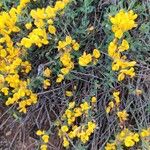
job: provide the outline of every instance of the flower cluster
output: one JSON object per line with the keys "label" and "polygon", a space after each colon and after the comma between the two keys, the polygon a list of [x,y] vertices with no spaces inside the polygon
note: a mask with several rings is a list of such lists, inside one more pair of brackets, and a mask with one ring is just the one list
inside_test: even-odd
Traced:
{"label": "flower cluster", "polygon": [[[139,134],[137,133],[132,132],[128,129],[124,129],[116,136],[116,140],[111,144],[114,144],[116,149],[117,145],[118,144],[123,145],[127,147],[133,147],[138,141],[139,143],[140,137],[139,139]],[[105,148],[107,150],[111,149],[110,148],[111,143],[110,146],[108,143]]]}
{"label": "flower cluster", "polygon": [[65,75],[69,74],[69,73],[74,67],[74,63],[72,59],[72,54],[70,54],[74,51],[72,50],[77,51],[78,51],[80,46],[79,45],[76,41],[77,40],[73,40],[71,36],[66,36],[66,37],[64,41],[60,41],[59,40],[58,45],[57,47],[60,54],[60,61],[62,64],[63,69],[62,67],[61,72],[62,73],[58,74],[58,78],[56,80],[57,83],[63,82],[61,81],[63,80]]}
{"label": "flower cluster", "polygon": [[66,91],[66,93],[65,93],[67,97],[69,97],[73,96],[73,92],[71,91]]}
{"label": "flower cluster", "polygon": [[[12,7],[8,12],[2,11],[4,12],[0,12],[0,31],[3,36],[10,35],[12,33],[16,33],[20,31],[20,28],[16,26],[17,20],[18,20],[18,16],[30,1],[31,0],[20,0],[20,4],[17,7],[17,8]],[[1,41],[5,41],[2,37]]]}
{"label": "flower cluster", "polygon": [[33,29],[31,33],[30,32],[27,38],[25,37],[22,39],[20,44],[24,46],[25,48],[29,48],[33,45],[32,44],[38,45],[36,46],[41,47],[42,45],[46,45],[50,42],[48,42],[48,37],[45,29],[38,28],[34,28],[36,29]]}
{"label": "flower cluster", "polygon": [[120,102],[120,96],[119,98],[120,92],[118,91],[114,92],[113,93],[113,100],[111,100],[106,108],[106,113],[110,113],[110,111],[114,109],[114,108],[119,106]]}
{"label": "flower cluster", "polygon": [[118,80],[119,81],[125,80],[124,79],[126,75],[131,77],[131,78],[135,76],[134,65],[135,67],[136,62],[134,61],[128,61],[126,56],[121,53],[129,49],[129,44],[127,40],[125,39],[121,39],[123,36],[124,32],[126,32],[136,26],[135,22],[134,21],[137,17],[137,15],[133,13],[133,11],[126,12],[123,10],[121,10],[116,16],[112,17],[110,17],[110,19],[113,25],[112,26],[112,30],[115,34],[115,37],[113,41],[111,42],[110,43],[108,47],[108,55],[113,59],[112,68],[113,71],[119,71]]}
{"label": "flower cluster", "polygon": [[25,27],[29,30],[31,30],[33,24],[37,27],[31,31],[27,37],[22,38],[20,45],[25,46],[23,47],[29,48],[34,44],[39,47],[43,46],[41,45],[45,45],[49,44],[47,30],[50,34],[49,36],[55,35],[56,33],[56,29],[54,25],[54,21],[58,12],[64,11],[63,10],[69,2],[69,0],[57,0],[53,8],[53,6],[48,6],[45,8],[37,8],[37,10],[31,10],[30,15],[32,19],[32,21],[25,24]]}
{"label": "flower cluster", "polygon": [[140,135],[143,139],[144,138],[150,137],[150,127],[146,129],[142,129],[141,133],[140,131]]}
{"label": "flower cluster", "polygon": [[136,133],[131,131],[127,128],[123,129],[120,133],[119,132],[116,136],[115,140],[111,143],[107,143],[106,147],[105,145],[105,150],[117,150],[117,146],[120,145],[122,145],[128,148],[132,147],[142,140],[144,139],[148,141],[146,142],[149,142],[148,138],[150,138],[150,128],[146,129],[141,129],[143,130],[139,133]]}
{"label": "flower cluster", "polygon": [[[140,142],[140,138],[141,140],[145,140],[148,141],[148,137],[150,136],[150,129],[149,127],[146,131],[146,129],[141,129],[143,130],[139,133],[131,132],[128,128],[124,128],[121,132],[117,134],[115,139],[114,142],[110,143],[107,143],[105,147],[105,150],[117,150],[118,146],[123,146],[128,147],[126,148],[133,147],[135,144],[136,146],[136,143]],[[119,98],[120,93],[121,92],[117,91],[113,93],[113,100],[111,100],[106,108],[106,112],[109,113],[113,110],[116,109],[117,111],[116,113],[119,119],[119,121],[122,125],[124,124],[125,126],[124,122],[128,120],[128,116],[129,116],[127,112],[126,111],[126,110],[119,111],[121,110],[119,110],[120,102],[121,102],[120,97]]]}
{"label": "flower cluster", "polygon": [[137,18],[137,14],[133,14],[135,13],[131,10],[127,12],[125,10],[121,9],[113,18],[111,15],[110,20],[113,25],[112,27],[112,31],[114,32],[116,38],[121,39],[124,33],[125,32],[126,32],[137,26],[136,22],[135,24],[135,19]]}
{"label": "flower cluster", "polygon": [[6,101],[5,105],[19,104],[18,108],[20,112],[22,112],[26,113],[26,108],[31,105],[36,103],[37,101],[37,95],[32,92],[29,88],[30,81],[31,80],[26,78],[27,74],[30,72],[31,68],[31,64],[27,61],[25,60],[24,56],[26,56],[27,52],[22,48],[15,43],[13,42],[12,33],[16,33],[20,32],[20,30],[18,26],[16,26],[17,20],[18,22],[18,17],[22,9],[26,6],[28,2],[31,2],[28,0],[21,0],[19,5],[15,8],[12,7],[9,12],[1,12],[0,15],[0,36],[1,34],[0,43],[0,93]]}
{"label": "flower cluster", "polygon": [[118,110],[117,115],[119,119],[120,123],[122,123],[127,120],[128,120],[128,118],[129,114],[125,111],[127,110],[122,110],[124,111],[119,111]]}
{"label": "flower cluster", "polygon": [[50,78],[52,73],[51,69],[50,69],[47,67],[43,72],[43,77],[45,78],[43,82],[43,88],[46,89],[51,85],[50,79],[48,78]]}
{"label": "flower cluster", "polygon": [[119,119],[119,122],[122,123],[126,121],[127,119],[128,121],[128,116],[129,116],[126,111],[126,110],[119,111],[121,110],[119,110],[119,106],[121,101],[119,96],[120,94],[120,92],[118,91],[114,92],[113,93],[113,100],[112,100],[109,102],[107,107],[106,108],[106,112],[107,114],[111,112],[112,110],[116,109],[117,111],[117,113],[116,113]]}
{"label": "flower cluster", "polygon": [[[69,143],[70,139],[72,141],[77,138],[81,140],[81,142],[85,144],[86,143],[88,142],[91,135],[94,131],[96,127],[96,122],[89,120],[93,118],[89,118],[88,116],[89,115],[87,114],[92,113],[92,106],[86,101],[85,101],[78,106],[74,106],[76,105],[75,102],[70,102],[68,107],[65,111],[61,119],[61,122],[59,126],[59,136],[63,138],[63,146],[65,147],[69,147],[70,141]],[[91,103],[95,103],[96,101],[96,97],[92,97],[91,102]],[[87,123],[85,123],[85,120],[87,120]],[[84,122],[81,121],[83,120]]]}
{"label": "flower cluster", "polygon": [[95,64],[98,62],[98,59],[100,56],[101,55],[99,50],[98,49],[94,49],[92,54],[86,54],[86,52],[84,52],[82,56],[79,57],[79,65],[84,67],[87,66],[92,62]]}
{"label": "flower cluster", "polygon": [[40,150],[47,150],[48,148],[47,144],[49,140],[49,136],[44,130],[42,131],[43,130],[38,130],[36,133],[37,135],[41,137],[42,143],[40,147]]}

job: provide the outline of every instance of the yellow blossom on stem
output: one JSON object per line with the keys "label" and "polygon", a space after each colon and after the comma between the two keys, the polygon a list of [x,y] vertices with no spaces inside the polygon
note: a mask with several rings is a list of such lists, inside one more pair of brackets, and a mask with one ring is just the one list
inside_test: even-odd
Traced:
{"label": "yellow blossom on stem", "polygon": [[66,91],[66,96],[70,97],[74,95],[73,94],[72,91]]}
{"label": "yellow blossom on stem", "polygon": [[73,109],[75,106],[75,101],[71,102],[70,101],[68,109]]}
{"label": "yellow blossom on stem", "polygon": [[142,138],[150,136],[150,127],[149,129],[145,130],[147,129],[142,129],[141,133],[140,134]]}
{"label": "yellow blossom on stem", "polygon": [[61,131],[65,133],[70,129],[67,128],[69,127],[65,125],[61,127]]}
{"label": "yellow blossom on stem", "polygon": [[63,145],[64,147],[68,147],[69,146],[69,142],[66,137],[63,137]]}
{"label": "yellow blossom on stem", "polygon": [[42,136],[42,139],[44,143],[48,143],[49,140],[49,136],[45,134],[45,135]]}
{"label": "yellow blossom on stem", "polygon": [[38,136],[44,135],[45,133],[45,131],[39,130],[37,130],[36,133]]}
{"label": "yellow blossom on stem", "polygon": [[79,57],[79,65],[83,66],[87,66],[92,60],[92,58],[91,54],[86,54],[86,53],[85,51],[81,57]]}
{"label": "yellow blossom on stem", "polygon": [[121,111],[117,112],[117,115],[121,123],[122,122],[123,122],[127,120],[129,115],[127,114],[126,110]]}
{"label": "yellow blossom on stem", "polygon": [[73,49],[76,51],[78,51],[80,47],[80,46],[76,41],[73,45]]}
{"label": "yellow blossom on stem", "polygon": [[49,68],[46,68],[43,73],[43,76],[48,78],[48,76],[49,78],[52,72]]}
{"label": "yellow blossom on stem", "polygon": [[47,89],[51,84],[49,79],[45,79],[47,80],[44,80],[43,87],[45,89]]}
{"label": "yellow blossom on stem", "polygon": [[63,82],[61,81],[64,79],[64,75],[60,74],[59,74],[57,79],[56,80],[57,83]]}
{"label": "yellow blossom on stem", "polygon": [[40,147],[40,150],[47,150],[48,146],[46,144],[42,144]]}
{"label": "yellow blossom on stem", "polygon": [[105,147],[105,150],[118,150],[116,148],[116,144],[114,143],[107,143]]}
{"label": "yellow blossom on stem", "polygon": [[82,103],[80,106],[82,111],[86,111],[90,109],[90,105],[86,102]]}
{"label": "yellow blossom on stem", "polygon": [[98,49],[94,49],[93,52],[93,57],[97,58],[97,60],[100,56],[100,51]]}
{"label": "yellow blossom on stem", "polygon": [[49,25],[48,30],[50,33],[55,35],[56,33],[56,29],[53,25]]}
{"label": "yellow blossom on stem", "polygon": [[30,30],[32,27],[32,23],[29,23],[25,24],[26,29]]}
{"label": "yellow blossom on stem", "polygon": [[125,139],[124,143],[126,147],[131,147],[135,145],[135,143],[132,137],[133,136],[127,136]]}
{"label": "yellow blossom on stem", "polygon": [[97,101],[97,99],[94,95],[91,99],[92,104],[93,103],[96,103]]}

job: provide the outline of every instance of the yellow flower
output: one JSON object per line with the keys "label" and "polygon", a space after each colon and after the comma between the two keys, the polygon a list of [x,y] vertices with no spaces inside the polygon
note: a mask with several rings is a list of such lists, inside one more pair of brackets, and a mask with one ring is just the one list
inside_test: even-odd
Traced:
{"label": "yellow flower", "polygon": [[117,135],[116,139],[122,142],[128,133],[128,129],[124,129]]}
{"label": "yellow flower", "polygon": [[100,56],[100,53],[98,49],[94,49],[93,52],[93,57],[97,58],[97,60]]}
{"label": "yellow flower", "polygon": [[81,142],[85,144],[88,140],[89,142],[89,136],[85,133],[87,132],[81,131],[80,136],[80,140],[83,141]]}
{"label": "yellow flower", "polygon": [[93,96],[91,100],[92,103],[96,103],[97,101],[97,100],[95,96]]}
{"label": "yellow flower", "polygon": [[121,81],[125,79],[125,74],[124,73],[120,73],[118,76],[118,81]]}
{"label": "yellow flower", "polygon": [[106,107],[106,112],[107,114],[110,113],[111,109],[112,109],[116,106],[115,105],[113,101],[110,101],[108,105],[108,107]]}
{"label": "yellow flower", "polygon": [[32,43],[30,39],[28,38],[23,38],[21,41],[21,45],[25,46],[26,48],[30,48],[32,45]]}
{"label": "yellow flower", "polygon": [[137,26],[136,22],[135,24],[135,19],[137,18],[137,14],[133,14],[135,13],[132,11],[133,10],[126,12],[122,9],[113,17],[110,17],[110,20],[113,25],[112,27],[112,31],[115,33],[115,37],[120,39],[120,37],[121,39],[124,33],[125,32],[132,29],[133,28]]}
{"label": "yellow flower", "polygon": [[73,109],[75,106],[75,100],[74,102],[70,102],[69,105],[68,109]]}
{"label": "yellow flower", "polygon": [[117,115],[121,123],[122,122],[123,122],[127,120],[129,115],[127,114],[126,110],[121,111],[117,112]]}
{"label": "yellow flower", "polygon": [[66,4],[62,1],[56,1],[55,6],[56,7],[54,7],[56,11],[64,9],[65,5]]}
{"label": "yellow flower", "polygon": [[72,125],[74,123],[75,119],[75,117],[73,115],[72,117],[68,119],[68,125]]}
{"label": "yellow flower", "polygon": [[74,95],[73,94],[72,91],[66,91],[66,96],[70,97]]}
{"label": "yellow flower", "polygon": [[65,48],[67,46],[66,42],[63,41],[59,41],[58,44],[57,49],[58,47],[58,50]]}
{"label": "yellow flower", "polygon": [[132,137],[133,136],[127,136],[124,141],[125,146],[127,147],[131,147],[135,145],[135,143]]}
{"label": "yellow flower", "polygon": [[44,81],[43,85],[44,83],[43,88],[46,89],[51,85],[50,82],[50,81],[51,80],[48,79],[44,80]]}
{"label": "yellow flower", "polygon": [[42,139],[44,142],[44,143],[48,143],[49,139],[49,136],[48,135],[44,135],[43,134]]}
{"label": "yellow flower", "polygon": [[114,98],[118,97],[120,94],[120,92],[118,91],[114,92],[113,93]]}
{"label": "yellow flower", "polygon": [[114,98],[117,105],[118,106],[120,102],[120,100],[119,96],[120,92],[118,91],[117,91],[113,93]]}
{"label": "yellow flower", "polygon": [[110,113],[111,109],[110,107],[106,107],[106,112],[107,114]]}
{"label": "yellow flower", "polygon": [[2,82],[3,84],[5,80],[3,75],[0,74],[0,85]]}
{"label": "yellow flower", "polygon": [[64,125],[61,127],[61,131],[64,133],[65,133],[69,130],[68,127],[69,126]]}
{"label": "yellow flower", "polygon": [[40,150],[47,150],[48,146],[47,148],[47,145],[43,144],[40,146]]}
{"label": "yellow flower", "polygon": [[5,58],[7,55],[7,53],[5,49],[1,49],[0,52],[0,57]]}
{"label": "yellow flower", "polygon": [[115,57],[117,46],[115,42],[110,42],[109,46],[108,47],[108,55],[113,58],[115,58]]}
{"label": "yellow flower", "polygon": [[66,4],[68,4],[70,0],[64,0],[62,1]]}
{"label": "yellow flower", "polygon": [[72,114],[71,110],[67,109],[65,112],[65,115],[68,117],[66,118],[71,118]]}
{"label": "yellow flower", "polygon": [[7,96],[9,92],[9,88],[5,87],[1,89],[1,93],[2,91],[6,97]]}
{"label": "yellow flower", "polygon": [[64,147],[68,147],[69,146],[69,142],[66,137],[63,137],[63,145]]}
{"label": "yellow flower", "polygon": [[46,134],[45,133],[45,131],[39,130],[35,132],[37,133],[36,134],[39,136]]}
{"label": "yellow flower", "polygon": [[127,40],[123,39],[123,40],[121,44],[118,48],[120,52],[122,52],[129,49],[129,45]]}
{"label": "yellow flower", "polygon": [[73,49],[76,51],[78,51],[80,46],[76,41],[73,45]]}
{"label": "yellow flower", "polygon": [[69,45],[72,43],[72,37],[70,36],[66,36],[66,40],[65,38],[66,42],[66,44]]}
{"label": "yellow flower", "polygon": [[119,38],[120,39],[123,35],[123,31],[119,29],[115,31],[115,37]]}
{"label": "yellow flower", "polygon": [[49,78],[52,72],[49,68],[46,68],[43,73],[43,76],[48,78],[48,76]]}
{"label": "yellow flower", "polygon": [[136,133],[133,135],[133,139],[135,142],[139,142],[139,135],[140,134]]}
{"label": "yellow flower", "polygon": [[55,35],[56,33],[56,29],[53,25],[49,25],[48,30],[50,33]]}
{"label": "yellow flower", "polygon": [[46,22],[48,22],[48,24],[52,25],[53,24],[53,20],[51,19],[50,19]]}
{"label": "yellow flower", "polygon": [[114,108],[115,105],[113,101],[109,102],[108,106],[109,105],[111,109]]}
{"label": "yellow flower", "polygon": [[9,97],[7,101],[5,103],[6,106],[13,104],[15,101],[15,99]]}
{"label": "yellow flower", "polygon": [[63,78],[64,80],[64,75],[60,74],[59,73],[57,80],[56,78],[56,83],[58,83],[62,82]]}
{"label": "yellow flower", "polygon": [[82,103],[80,106],[82,111],[86,111],[90,109],[90,107],[88,103],[86,102]]}
{"label": "yellow flower", "polygon": [[70,138],[72,139],[76,137],[76,133],[72,131],[71,130],[68,134],[69,138]]}
{"label": "yellow flower", "polygon": [[92,60],[92,58],[91,54],[86,54],[86,53],[85,51],[81,57],[79,57],[79,65],[83,66],[87,66]]}
{"label": "yellow flower", "polygon": [[62,67],[61,72],[63,75],[67,75],[69,73],[70,69],[68,68],[63,68]]}
{"label": "yellow flower", "polygon": [[150,130],[146,129],[148,130],[145,129],[142,129],[141,133],[140,134],[142,138],[150,136]]}
{"label": "yellow flower", "polygon": [[61,61],[63,65],[69,68],[71,61],[71,54],[68,52],[67,52],[63,53],[64,54],[60,57],[60,61]]}
{"label": "yellow flower", "polygon": [[25,24],[26,29],[30,30],[32,27],[32,23],[29,23]]}
{"label": "yellow flower", "polygon": [[130,76],[131,78],[135,76],[135,72],[133,67],[129,68],[131,69],[122,69],[120,72]]}
{"label": "yellow flower", "polygon": [[82,114],[82,109],[78,107],[77,106],[74,110],[74,116],[77,117],[81,116]]}
{"label": "yellow flower", "polygon": [[93,133],[95,128],[96,128],[96,124],[94,122],[90,121],[88,123],[88,131],[91,133],[89,134]]}
{"label": "yellow flower", "polygon": [[107,143],[105,147],[105,150],[116,150],[116,144],[114,143]]}

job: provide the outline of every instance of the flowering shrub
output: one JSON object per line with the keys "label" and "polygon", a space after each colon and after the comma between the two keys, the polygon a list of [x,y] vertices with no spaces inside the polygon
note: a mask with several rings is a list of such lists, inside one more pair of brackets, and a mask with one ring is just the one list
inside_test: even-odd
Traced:
{"label": "flowering shrub", "polygon": [[[21,136],[21,143],[25,149],[39,149],[43,150],[54,149],[89,149],[94,150],[98,149],[113,150],[136,149],[150,149],[149,105],[150,107],[148,91],[149,85],[147,81],[149,81],[149,58],[148,51],[150,39],[149,38],[148,21],[147,8],[139,9],[138,4],[147,6],[147,2],[126,2],[120,1],[114,6],[108,2],[101,2],[97,0],[87,0],[83,1],[71,0],[58,0],[54,1],[40,0],[16,0],[0,2],[0,106],[4,112],[0,118],[2,118],[0,128],[5,126],[4,132],[10,127],[16,127],[19,123],[19,128],[15,128],[15,134],[10,131],[6,132],[6,138],[10,134],[14,134],[9,149],[20,149],[20,147],[13,147],[15,142],[20,138],[17,138],[19,131],[29,135]],[[5,115],[11,115],[7,118],[15,118],[11,125],[6,125]],[[30,146],[24,137],[28,137],[32,143]],[[32,142],[31,138],[40,143]],[[142,24],[144,20],[148,23]]]}
{"label": "flowering shrub", "polygon": [[37,135],[41,137],[42,143],[43,143],[40,147],[41,150],[46,150],[47,148],[46,142],[47,144],[49,140],[49,135],[45,133],[47,132],[40,130],[39,129],[36,133]]}
{"label": "flowering shrub", "polygon": [[12,37],[11,39],[11,34],[20,32],[21,29],[17,26],[16,27],[18,17],[21,12],[27,4],[30,1],[20,1],[20,5],[17,6],[17,8],[11,8],[9,12],[1,12],[0,17],[1,22],[0,27],[0,32],[1,36],[0,41],[0,83],[1,90],[0,91],[5,99],[6,100],[5,104],[7,105],[18,104],[18,108],[20,112],[22,112],[26,113],[27,109],[26,108],[31,105],[37,103],[37,95],[33,93],[31,89],[29,89],[30,79],[26,77],[29,72],[30,72],[31,68],[31,64],[25,59],[25,55],[27,55],[26,49],[23,48],[19,46],[19,43],[14,43]]}
{"label": "flowering shrub", "polygon": [[[123,11],[125,10],[120,10],[118,14],[117,13],[115,17],[110,17],[110,21],[111,21],[113,25],[112,26],[112,31],[113,31],[115,35],[115,39],[111,42],[110,43],[108,49],[108,53],[111,58],[112,56],[113,61],[112,66],[112,70],[115,71],[119,71],[118,80],[119,81],[125,80],[124,79],[126,74],[127,75],[131,77],[131,78],[135,76],[134,65],[135,67],[136,62],[134,61],[127,61],[127,57],[124,55],[122,55],[122,52],[127,51],[129,48],[129,44],[127,40],[125,39],[121,39],[123,36],[124,32],[128,32],[127,31],[132,29],[132,28],[137,26],[137,25],[134,20],[137,18],[137,14],[134,14],[134,12],[132,10],[128,12]],[[119,42],[122,44],[118,45],[118,43]],[[122,41],[117,41],[120,39]]]}
{"label": "flowering shrub", "polygon": [[[92,112],[93,105],[96,101],[96,98],[94,97],[92,97],[91,101],[91,105],[86,101],[85,101],[78,106],[74,106],[76,105],[75,101],[69,103],[69,105],[67,109],[66,109],[64,114],[62,115],[61,122],[58,124],[60,129],[59,130],[59,136],[63,138],[63,146],[65,147],[69,147],[69,139],[74,140],[75,138],[79,138],[80,139],[82,143],[87,143],[89,140],[91,135],[94,131],[96,127],[96,123],[92,121],[91,122],[93,116],[91,116],[89,115],[93,113]],[[82,120],[80,122],[76,121],[78,120]],[[82,122],[82,121],[86,121],[87,122]]]}

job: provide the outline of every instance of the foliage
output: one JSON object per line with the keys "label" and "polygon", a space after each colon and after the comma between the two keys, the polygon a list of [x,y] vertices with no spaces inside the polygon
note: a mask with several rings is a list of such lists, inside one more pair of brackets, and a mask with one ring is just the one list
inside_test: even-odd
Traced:
{"label": "foliage", "polygon": [[[84,150],[88,149],[95,150],[113,150],[136,149],[148,150],[150,146],[150,94],[148,91],[150,87],[150,80],[149,76],[150,70],[149,50],[150,34],[150,3],[146,1],[130,0],[126,1],[120,0],[111,1],[87,0],[57,0],[53,1],[45,0],[0,0],[0,106],[2,113],[0,111],[0,127],[6,131],[8,126],[12,131],[13,126],[17,126],[16,133],[12,133],[11,145],[7,143],[8,148],[16,149],[21,149],[17,143],[27,144],[26,149],[39,149],[43,150],[50,149],[63,149],[63,148]],[[39,143],[33,143],[29,145],[24,138],[24,134],[30,141],[30,137]],[[23,135],[19,142],[18,133]],[[7,122],[7,116],[14,121]],[[4,144],[2,149],[5,149]]]}

